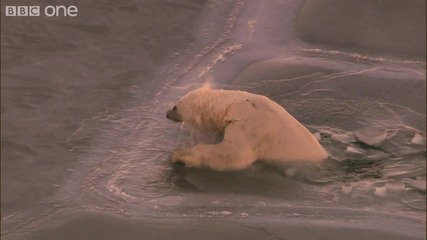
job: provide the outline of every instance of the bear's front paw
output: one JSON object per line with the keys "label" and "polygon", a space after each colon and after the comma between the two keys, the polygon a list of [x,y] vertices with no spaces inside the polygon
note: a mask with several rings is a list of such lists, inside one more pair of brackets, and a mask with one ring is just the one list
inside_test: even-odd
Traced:
{"label": "bear's front paw", "polygon": [[200,166],[200,162],[199,159],[192,155],[190,150],[186,149],[182,149],[184,150],[177,150],[173,152],[172,158],[172,162],[177,163],[181,163],[185,165],[187,167],[196,167]]}
{"label": "bear's front paw", "polygon": [[184,154],[183,155],[183,150],[175,150],[172,155],[172,162],[175,163],[184,163],[181,160],[181,159]]}

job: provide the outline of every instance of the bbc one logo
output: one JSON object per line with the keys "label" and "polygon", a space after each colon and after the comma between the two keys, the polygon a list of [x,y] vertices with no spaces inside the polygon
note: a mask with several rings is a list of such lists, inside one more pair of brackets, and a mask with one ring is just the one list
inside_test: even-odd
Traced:
{"label": "bbc one logo", "polygon": [[60,5],[57,6],[49,5],[44,7],[36,6],[5,6],[5,16],[41,16],[41,15],[49,17],[76,17],[78,13],[78,9],[76,6],[72,5],[68,6]]}

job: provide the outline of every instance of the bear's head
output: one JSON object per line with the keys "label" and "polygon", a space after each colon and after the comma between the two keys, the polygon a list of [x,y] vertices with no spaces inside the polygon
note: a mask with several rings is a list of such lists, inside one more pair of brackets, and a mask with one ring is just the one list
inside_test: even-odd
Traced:
{"label": "bear's head", "polygon": [[221,128],[222,120],[221,115],[220,117],[222,111],[218,109],[217,103],[216,99],[220,97],[221,90],[214,90],[210,88],[210,86],[205,84],[203,87],[199,88],[188,93],[179,99],[173,107],[167,111],[166,116],[169,119],[175,122],[184,122],[193,126],[201,128]]}

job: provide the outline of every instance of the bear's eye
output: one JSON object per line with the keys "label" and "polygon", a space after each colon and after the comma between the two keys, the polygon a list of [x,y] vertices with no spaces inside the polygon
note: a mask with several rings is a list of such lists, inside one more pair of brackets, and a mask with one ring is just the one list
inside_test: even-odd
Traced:
{"label": "bear's eye", "polygon": [[177,111],[177,107],[175,105],[172,109],[172,111]]}

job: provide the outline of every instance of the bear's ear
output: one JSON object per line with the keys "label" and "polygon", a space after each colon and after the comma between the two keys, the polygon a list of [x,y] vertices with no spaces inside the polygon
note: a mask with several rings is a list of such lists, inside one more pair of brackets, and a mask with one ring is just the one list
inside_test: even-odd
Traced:
{"label": "bear's ear", "polygon": [[207,80],[200,89],[206,90],[210,90],[212,88],[211,84],[209,80]]}
{"label": "bear's ear", "polygon": [[211,74],[207,73],[204,78],[205,82],[201,88],[205,90],[209,90],[213,88],[213,84],[212,84],[214,81],[213,76]]}

